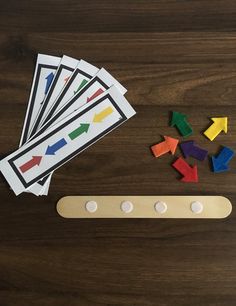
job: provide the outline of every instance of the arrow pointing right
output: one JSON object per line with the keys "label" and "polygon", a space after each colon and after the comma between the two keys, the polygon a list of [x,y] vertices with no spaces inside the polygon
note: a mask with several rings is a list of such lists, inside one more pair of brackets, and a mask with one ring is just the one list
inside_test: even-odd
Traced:
{"label": "arrow pointing right", "polygon": [[213,123],[204,133],[205,136],[212,141],[223,131],[226,133],[227,133],[227,129],[228,119],[227,117],[221,117],[217,118],[212,118],[210,119],[214,122]]}
{"label": "arrow pointing right", "polygon": [[21,166],[19,167],[22,173],[25,173],[26,172],[35,166],[40,164],[42,157],[43,156],[32,156],[32,159],[27,162]]}
{"label": "arrow pointing right", "polygon": [[87,134],[90,124],[86,123],[82,124],[84,123],[81,123],[79,128],[78,128],[71,132],[68,136],[69,136],[71,140],[73,140],[82,134],[86,132]]}
{"label": "arrow pointing right", "polygon": [[78,87],[74,92],[74,95],[82,88],[89,82],[85,79],[83,79]]}
{"label": "arrow pointing right", "polygon": [[155,157],[158,157],[166,153],[171,152],[173,156],[174,152],[175,153],[179,140],[174,138],[172,138],[168,136],[164,136],[164,141],[155,145],[151,147],[151,149]]}

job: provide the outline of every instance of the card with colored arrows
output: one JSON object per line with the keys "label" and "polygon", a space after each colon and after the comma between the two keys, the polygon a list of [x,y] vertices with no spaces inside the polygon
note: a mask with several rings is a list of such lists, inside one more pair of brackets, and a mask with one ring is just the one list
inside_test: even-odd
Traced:
{"label": "card with colored arrows", "polygon": [[70,100],[65,103],[63,107],[62,107],[51,117],[49,119],[34,135],[33,137],[37,136],[46,130],[50,127],[61,121],[61,120],[69,115],[85,104],[91,101],[106,90],[112,86],[115,85],[123,96],[127,90],[108,72],[103,68],[98,71],[98,72],[95,76],[82,87],[80,89]]}
{"label": "card with colored arrows", "polygon": [[[47,106],[52,104],[52,102],[58,95],[67,82],[70,76],[79,62],[78,60],[64,55],[61,60],[57,69],[53,75],[52,73],[47,76],[47,81],[45,93],[46,93],[45,99],[41,103],[36,117],[33,124],[32,128],[29,133],[30,138],[38,129],[41,123],[42,117]],[[38,194],[41,189],[44,188],[44,184],[41,182],[39,182],[39,186],[35,185],[28,190],[34,194]],[[48,178],[47,184],[50,183]]]}
{"label": "card with colored arrows", "polygon": [[[26,158],[27,154],[23,155],[15,161],[12,170],[15,166],[23,177],[18,180],[25,180],[26,187],[24,184],[20,192],[30,192],[36,195],[47,195],[52,173],[57,168],[48,162],[48,169],[44,168],[44,164],[45,156],[53,158],[56,160],[61,158],[64,162],[70,159],[73,154],[73,143],[83,139],[86,140],[83,149],[76,148],[83,151],[86,147],[105,135],[105,130],[109,131],[121,124],[135,113],[123,96],[127,90],[108,72],[104,68],[100,69],[89,63],[83,60],[79,60],[64,55],[62,58],[49,55],[39,54],[37,58],[32,86],[20,143],[20,150],[31,147],[37,139],[41,139],[43,135],[48,135],[48,131],[55,131],[56,127],[65,123],[68,119],[77,115],[80,110],[84,112],[81,116],[81,120],[92,120],[92,123],[81,122],[76,128],[72,123],[68,126],[71,130],[66,130],[60,129],[61,133],[67,132],[67,136],[60,137],[60,132],[57,133],[57,140],[52,137],[45,152],[40,151],[40,146],[36,146],[35,151],[29,151],[32,155]],[[100,98],[110,96],[110,105],[106,105],[109,99],[103,104],[93,105]],[[88,117],[95,111],[93,118]],[[13,190],[18,189],[10,184]],[[86,108],[90,106],[92,110]],[[4,165],[3,160],[0,165]]]}
{"label": "card with colored arrows", "polygon": [[[24,123],[20,142],[20,146],[27,142],[29,138],[29,133],[32,128],[37,116],[43,101],[51,85],[52,81],[60,63],[61,59],[62,58],[58,57],[42,54],[38,54],[33,81],[31,88],[31,91]],[[47,191],[44,186],[41,185],[37,186],[35,185],[33,189],[30,191],[36,195],[40,194],[47,194]],[[50,181],[48,181],[49,186]],[[44,189],[45,189],[45,193],[44,193]]]}
{"label": "card with colored arrows", "polygon": [[[72,112],[78,109],[85,104],[90,102],[109,88],[114,85],[117,87],[122,94],[125,94],[126,90],[112,75],[102,68],[98,72],[93,78],[81,87],[71,99],[65,103],[63,107],[53,116],[35,133],[31,139],[33,139],[45,131],[52,126],[53,126],[69,115]],[[42,186],[46,183],[47,185],[47,177],[38,183]],[[32,188],[36,188],[35,184]]]}
{"label": "card with colored arrows", "polygon": [[68,161],[117,127],[135,114],[134,110],[117,88],[114,86],[102,94],[72,113],[60,122],[41,134],[7,157],[0,162],[0,169],[14,192],[17,195],[24,191],[41,179]]}
{"label": "card with colored arrows", "polygon": [[[55,100],[53,104],[50,102],[51,107],[48,112],[44,117],[46,117],[42,123],[42,126],[46,122],[51,118],[58,108],[62,106],[80,90],[99,70],[98,68],[94,66],[83,60],[80,60],[79,63],[73,72],[68,80],[64,86],[63,77],[61,87],[63,88],[60,93]],[[34,194],[38,194],[40,190],[46,186],[49,187],[50,181],[50,176],[38,182],[39,186],[36,184],[32,187],[28,189],[34,193]],[[72,65],[74,64],[74,61],[67,57],[66,57],[64,61],[64,65],[67,64],[67,68],[69,64]],[[60,84],[57,80],[57,87],[60,92],[59,84]],[[46,114],[47,107],[45,111]],[[52,99],[49,100],[52,101]]]}
{"label": "card with colored arrows", "polygon": [[65,105],[67,101],[68,101],[86,85],[89,81],[93,77],[98,73],[99,69],[96,67],[83,60],[80,60],[80,61],[70,78],[57,98],[47,113],[45,112],[45,117],[47,117],[42,120],[42,125],[44,125],[57,111],[58,110]]}
{"label": "card with colored arrows", "polygon": [[30,97],[29,99],[23,127],[20,143],[20,146],[24,144],[29,138],[29,131],[31,130],[42,103],[47,93],[53,79],[55,73],[62,58],[43,54],[39,54],[37,58],[33,80],[31,88]]}
{"label": "card with colored arrows", "polygon": [[30,137],[36,133],[38,129],[41,125],[48,111],[51,107],[64,86],[65,86],[71,75],[79,63],[79,61],[78,60],[64,55],[57,70],[49,88],[46,96],[38,113],[37,117],[35,121],[32,129],[30,132]]}

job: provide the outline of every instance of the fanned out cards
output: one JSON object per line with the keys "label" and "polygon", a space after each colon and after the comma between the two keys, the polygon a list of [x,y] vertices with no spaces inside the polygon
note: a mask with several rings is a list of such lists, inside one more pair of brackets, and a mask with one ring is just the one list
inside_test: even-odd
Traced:
{"label": "fanned out cards", "polygon": [[0,170],[16,195],[26,191],[38,195],[47,195],[52,174],[55,170],[127,120],[136,113],[124,96],[126,89],[107,71],[103,68],[100,69],[83,60],[77,60],[68,56],[58,57],[47,55],[39,54],[37,59],[30,96],[29,100],[19,147],[16,151],[0,161]]}

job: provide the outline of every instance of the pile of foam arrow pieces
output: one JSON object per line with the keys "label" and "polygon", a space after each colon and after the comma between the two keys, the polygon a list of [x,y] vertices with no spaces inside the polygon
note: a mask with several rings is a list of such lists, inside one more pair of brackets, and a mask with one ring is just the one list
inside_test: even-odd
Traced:
{"label": "pile of foam arrow pieces", "polygon": [[[209,155],[207,150],[198,146],[194,140],[190,140],[179,143],[178,139],[167,136],[164,136],[164,141],[161,142],[152,146],[151,149],[152,152],[155,157],[159,157],[169,152],[173,155],[175,154],[178,145],[180,145],[181,150],[183,154],[184,158],[180,157],[175,158],[175,160],[172,165],[182,176],[181,181],[191,183],[189,182],[196,183],[199,181],[198,170],[197,165],[192,166],[187,163],[186,158],[191,157],[202,162],[209,156],[212,161],[211,162],[212,172],[217,173],[224,172],[229,170],[229,162],[235,156],[234,150],[230,148],[225,146],[221,146],[221,150],[214,156],[210,156]],[[193,135],[193,130],[190,124],[187,119],[187,115],[177,112],[172,111],[171,127],[176,127],[181,135],[185,138]],[[215,139],[223,130],[226,134],[228,130],[228,117],[217,117],[215,118],[210,118],[213,122],[205,132],[204,130],[204,135],[211,141],[215,140]]]}
{"label": "pile of foam arrow pieces", "polygon": [[104,68],[98,68],[88,62],[63,55],[62,58],[49,55],[39,54],[37,60],[27,109],[19,147],[16,151],[0,161],[0,170],[16,195],[26,191],[38,195],[47,195],[52,174],[55,170],[133,116],[136,113],[124,96],[127,90]]}

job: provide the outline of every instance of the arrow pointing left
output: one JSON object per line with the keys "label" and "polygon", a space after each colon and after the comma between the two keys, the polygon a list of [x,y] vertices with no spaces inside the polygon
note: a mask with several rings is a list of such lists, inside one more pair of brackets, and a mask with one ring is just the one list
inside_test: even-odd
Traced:
{"label": "arrow pointing left", "polygon": [[52,145],[50,147],[50,145],[48,146],[46,151],[45,154],[46,155],[55,155],[55,153],[67,144],[66,140],[63,138],[61,139]]}
{"label": "arrow pointing left", "polygon": [[230,161],[234,156],[235,154],[233,150],[227,147],[223,147],[220,152],[217,156],[213,156],[212,159],[213,172],[217,173],[227,171],[229,170],[229,166],[228,165]]}
{"label": "arrow pointing left", "polygon": [[24,173],[31,169],[32,168],[37,165],[39,166],[40,162],[41,162],[42,156],[32,156],[32,159],[27,162],[21,166],[19,167],[22,173]]}
{"label": "arrow pointing left", "polygon": [[100,88],[101,89],[99,89],[91,96],[87,98],[87,104],[89,102],[104,92],[104,90]]}

